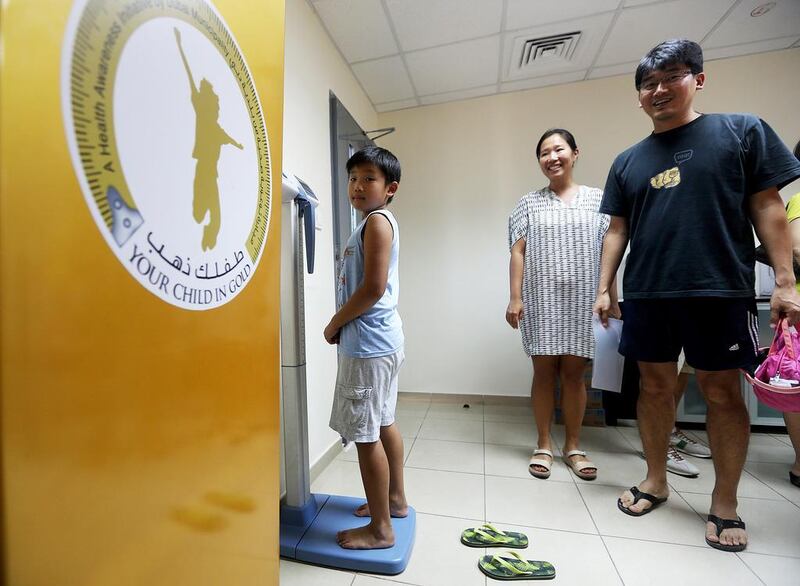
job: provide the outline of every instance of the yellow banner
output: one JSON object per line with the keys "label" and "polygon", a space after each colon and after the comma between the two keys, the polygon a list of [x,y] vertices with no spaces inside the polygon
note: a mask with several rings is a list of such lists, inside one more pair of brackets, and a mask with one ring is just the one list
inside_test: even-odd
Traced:
{"label": "yellow banner", "polygon": [[0,21],[3,56],[0,85],[0,162],[3,180],[0,195],[0,335],[5,581],[8,585],[278,584],[279,420],[279,212],[282,127],[284,0],[30,0],[3,3]]}

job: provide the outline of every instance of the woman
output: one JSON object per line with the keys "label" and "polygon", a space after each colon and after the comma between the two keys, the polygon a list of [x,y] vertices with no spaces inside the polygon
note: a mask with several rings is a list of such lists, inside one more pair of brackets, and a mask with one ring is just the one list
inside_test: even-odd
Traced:
{"label": "woman", "polygon": [[[557,128],[546,131],[537,144],[536,153],[540,168],[549,182],[547,187],[524,195],[509,218],[510,274],[510,300],[505,318],[512,328],[521,328],[523,345],[533,364],[532,404],[538,433],[538,446],[529,462],[529,473],[544,480],[550,476],[553,457],[550,430],[554,409],[556,381],[560,383],[561,405],[566,431],[563,456],[565,462],[581,479],[594,480],[598,469],[579,448],[579,436],[587,399],[584,378],[588,360],[593,357],[592,304],[596,293],[602,240],[609,223],[609,217],[598,213],[603,191],[577,184],[572,176],[579,153],[574,137],[569,131]],[[612,299],[615,315],[619,316],[617,301]]]}

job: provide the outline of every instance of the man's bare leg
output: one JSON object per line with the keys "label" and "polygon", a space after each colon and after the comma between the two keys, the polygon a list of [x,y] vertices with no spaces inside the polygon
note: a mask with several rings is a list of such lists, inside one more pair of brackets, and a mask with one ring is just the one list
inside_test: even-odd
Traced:
{"label": "man's bare leg", "polygon": [[368,504],[372,513],[370,523],[364,526],[338,532],[337,541],[341,547],[349,549],[374,549],[387,548],[394,545],[394,535],[390,517],[389,504],[389,464],[382,443],[378,441],[369,443],[356,443],[362,480]]}
{"label": "man's bare leg", "polygon": [[[669,436],[673,427],[675,414],[674,390],[677,373],[677,362],[659,363],[638,361],[641,380],[641,388],[637,408],[639,429],[648,470],[646,478],[638,486],[639,490],[661,498],[668,497],[669,491],[666,476],[666,461],[665,457],[669,444]],[[634,497],[627,489],[620,498],[622,505],[635,513],[639,513],[652,506],[651,502],[642,498],[637,504],[633,505]]]}
{"label": "man's bare leg", "polygon": [[[404,488],[403,468],[404,460],[403,438],[395,423],[388,426],[382,426],[380,432],[380,438],[386,454],[389,468],[389,507],[391,517],[404,518],[408,513],[408,508]],[[356,509],[355,515],[361,517],[370,517],[369,503],[365,503]]]}
{"label": "man's bare leg", "polygon": [[[737,489],[746,457],[750,430],[748,413],[742,396],[739,370],[731,369],[717,372],[697,370],[696,375],[708,407],[707,428],[711,450],[714,455],[715,485],[712,494],[711,513],[723,519],[737,520]],[[744,529],[725,529],[717,539],[716,528],[713,523],[707,523],[706,533],[709,540],[725,545],[737,545],[747,543],[747,535]]]}

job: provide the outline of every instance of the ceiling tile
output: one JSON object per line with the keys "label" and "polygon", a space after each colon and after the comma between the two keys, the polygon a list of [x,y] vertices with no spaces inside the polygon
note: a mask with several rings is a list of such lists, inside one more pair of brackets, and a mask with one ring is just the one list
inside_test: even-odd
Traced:
{"label": "ceiling tile", "polygon": [[386,5],[395,28],[398,40],[403,50],[407,51],[446,44],[477,37],[493,35],[500,32],[503,0],[386,0]]}
{"label": "ceiling tile", "polygon": [[588,76],[588,79],[593,79],[626,74],[630,75],[632,90],[634,87],[634,73],[640,61],[633,61],[631,62],[608,66],[594,67]]}
{"label": "ceiling tile", "polygon": [[703,50],[705,62],[712,60],[763,52],[784,49],[791,47],[797,36],[792,37],[785,37],[778,39],[773,39],[725,47],[708,49]]}
{"label": "ceiling tile", "polygon": [[797,36],[800,32],[800,0],[779,0],[771,10],[760,16],[754,17],[750,14],[756,7],[767,2],[752,0],[744,0],[703,43],[704,48],[728,47],[732,45],[752,42],[788,36]]}
{"label": "ceiling tile", "polygon": [[705,0],[701,3],[694,0],[678,0],[639,7],[627,8],[621,13],[596,63],[600,66],[637,61],[652,48],[664,40],[674,38],[686,38],[698,41],[702,40],[732,5],[735,0]]}
{"label": "ceiling tile", "polygon": [[498,35],[414,52],[406,54],[406,61],[415,86],[419,95],[428,95],[477,87],[497,83],[500,37]]}
{"label": "ceiling tile", "polygon": [[615,11],[619,4],[619,0],[572,0],[568,2],[554,2],[550,0],[508,0],[507,15],[506,19],[505,30],[513,30],[528,27],[533,27],[551,23],[584,17],[608,11]]}
{"label": "ceiling tile", "polygon": [[422,104],[427,105],[440,103],[467,99],[489,95],[497,92],[497,84],[493,84],[487,86],[454,92],[448,92],[440,94],[427,96],[421,96],[420,100]]}
{"label": "ceiling tile", "polygon": [[564,84],[583,80],[586,74],[585,70],[581,71],[557,74],[534,78],[525,80],[509,82],[501,84],[500,88],[502,92],[518,91],[553,85]]}
{"label": "ceiling tile", "polygon": [[[613,19],[613,13],[605,13],[600,15],[506,33],[504,37],[502,82],[580,70],[585,70],[589,68]],[[515,53],[515,48],[520,41],[566,33],[580,30],[581,34],[571,60],[554,59],[542,59],[535,67],[529,67],[522,70],[515,69],[521,57]]]}
{"label": "ceiling tile", "polygon": [[389,102],[414,97],[414,92],[401,57],[396,56],[363,62],[352,65],[353,71],[365,90],[373,104]]}
{"label": "ceiling tile", "polygon": [[330,36],[349,63],[395,54],[399,52],[387,18],[380,2],[373,0],[315,0],[314,6]]}
{"label": "ceiling tile", "polygon": [[376,111],[380,113],[385,112],[397,110],[410,108],[414,107],[419,106],[419,101],[414,98],[412,99],[402,100],[379,104],[375,106]]}

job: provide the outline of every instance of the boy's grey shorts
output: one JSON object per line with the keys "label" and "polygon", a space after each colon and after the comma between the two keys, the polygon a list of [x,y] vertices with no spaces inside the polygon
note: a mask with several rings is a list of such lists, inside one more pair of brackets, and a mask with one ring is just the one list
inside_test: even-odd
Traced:
{"label": "boy's grey shorts", "polygon": [[398,383],[398,372],[404,360],[404,353],[402,348],[393,354],[374,358],[356,358],[339,354],[337,379],[329,427],[341,435],[344,440],[360,443],[370,443],[379,440],[380,426],[388,426],[394,423]]}

